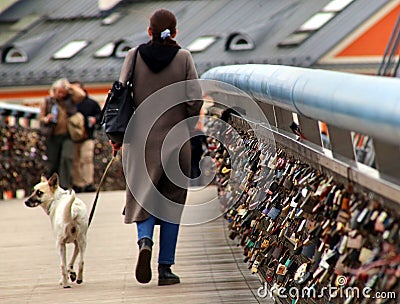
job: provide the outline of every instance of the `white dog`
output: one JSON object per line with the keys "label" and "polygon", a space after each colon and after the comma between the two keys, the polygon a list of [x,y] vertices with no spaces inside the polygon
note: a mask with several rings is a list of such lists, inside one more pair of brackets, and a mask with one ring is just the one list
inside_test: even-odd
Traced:
{"label": "white dog", "polygon": [[[49,216],[56,239],[56,245],[59,251],[61,263],[61,277],[60,284],[65,288],[69,288],[68,274],[72,282],[76,281],[80,285],[83,281],[84,254],[86,247],[86,238],[88,227],[88,221],[86,205],[79,199],[75,197],[75,193],[62,189],[59,185],[58,176],[55,172],[48,181],[43,175],[40,183],[34,186],[34,191],[31,195],[25,202],[26,206],[31,207],[36,207],[40,205]],[[66,260],[66,243],[74,243],[75,249],[67,269]],[[79,253],[79,267],[77,276],[73,269],[74,263]]]}

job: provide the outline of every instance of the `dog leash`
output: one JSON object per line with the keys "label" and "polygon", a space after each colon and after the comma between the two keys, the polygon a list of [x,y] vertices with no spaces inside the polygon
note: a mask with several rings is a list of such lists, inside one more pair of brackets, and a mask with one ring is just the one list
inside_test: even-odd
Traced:
{"label": "dog leash", "polygon": [[106,175],[113,162],[117,155],[118,151],[113,151],[112,157],[107,165],[101,178],[98,186],[97,189],[94,201],[92,205],[91,211],[89,217],[88,224],[88,228],[90,225],[94,214],[98,199],[100,190],[103,183]]}

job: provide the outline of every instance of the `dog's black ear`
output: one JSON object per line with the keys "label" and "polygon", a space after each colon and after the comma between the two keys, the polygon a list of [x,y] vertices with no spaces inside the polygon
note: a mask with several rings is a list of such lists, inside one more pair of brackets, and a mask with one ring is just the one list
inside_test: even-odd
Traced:
{"label": "dog's black ear", "polygon": [[53,173],[53,174],[48,181],[48,183],[50,187],[54,187],[54,188],[58,187],[59,181],[59,177],[57,173]]}

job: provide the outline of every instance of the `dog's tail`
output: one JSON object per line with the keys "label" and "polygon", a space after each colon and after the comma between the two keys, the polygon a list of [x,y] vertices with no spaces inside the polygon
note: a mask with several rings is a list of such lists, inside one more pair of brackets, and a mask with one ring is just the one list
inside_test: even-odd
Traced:
{"label": "dog's tail", "polygon": [[71,191],[71,196],[69,201],[66,206],[64,210],[64,217],[65,223],[69,223],[72,222],[72,213],[71,215],[72,209],[72,205],[75,200],[75,192],[73,191]]}

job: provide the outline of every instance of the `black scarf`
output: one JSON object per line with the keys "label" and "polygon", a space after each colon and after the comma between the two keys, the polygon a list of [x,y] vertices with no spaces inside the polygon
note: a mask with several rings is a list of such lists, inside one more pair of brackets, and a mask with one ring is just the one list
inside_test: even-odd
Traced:
{"label": "black scarf", "polygon": [[148,42],[150,43],[140,45],[138,50],[142,58],[148,67],[155,73],[162,71],[165,67],[169,65],[176,55],[181,46],[177,45],[166,45],[155,42]]}

